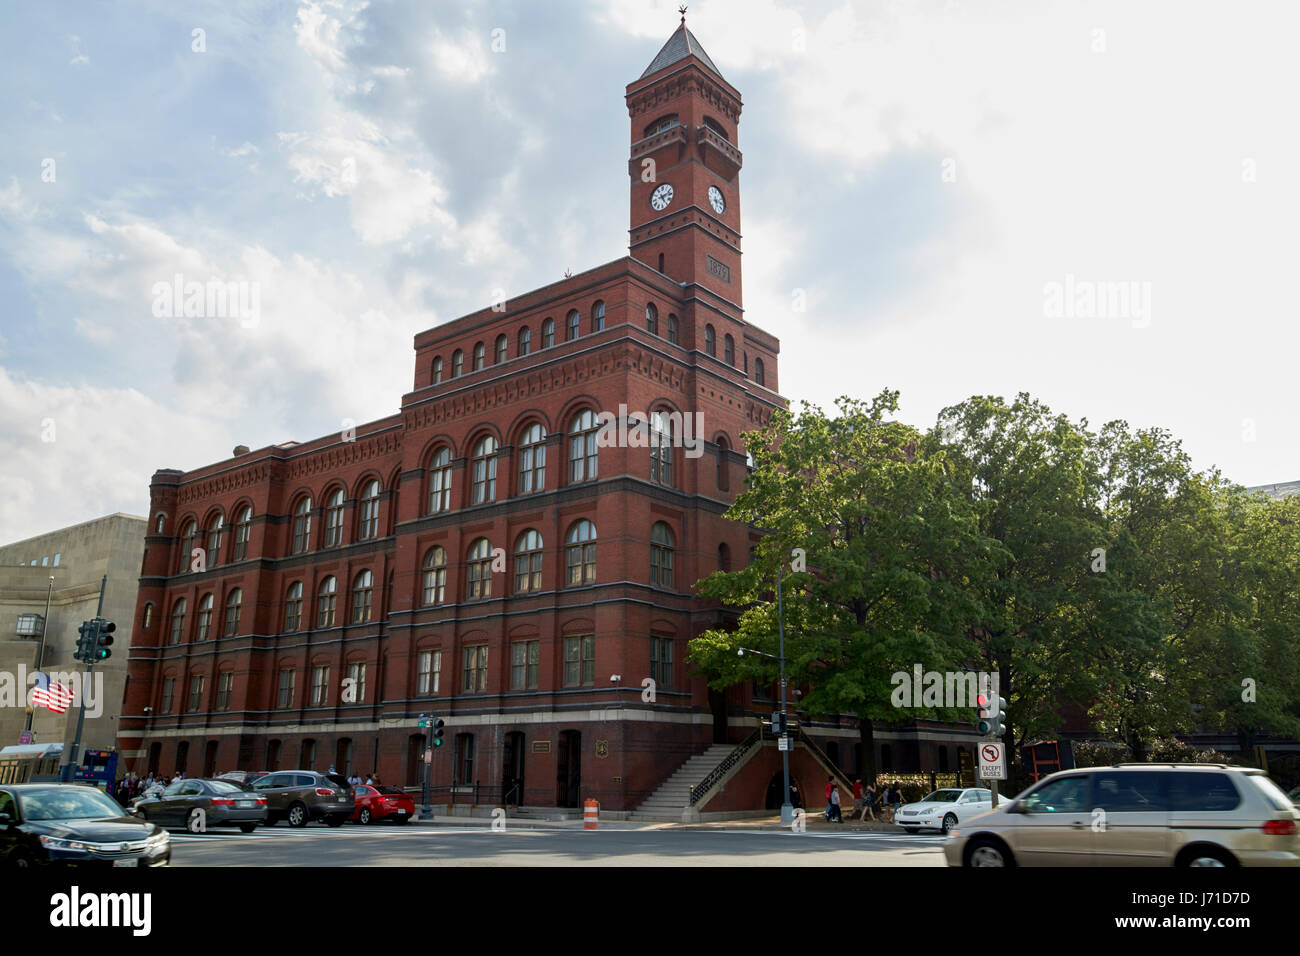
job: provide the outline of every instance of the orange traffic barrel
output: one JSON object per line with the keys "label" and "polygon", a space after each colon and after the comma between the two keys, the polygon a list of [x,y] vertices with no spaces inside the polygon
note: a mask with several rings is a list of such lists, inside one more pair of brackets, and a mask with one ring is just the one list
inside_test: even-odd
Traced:
{"label": "orange traffic barrel", "polygon": [[598,822],[599,808],[597,800],[593,798],[589,798],[585,801],[584,808],[584,830],[596,830],[598,827]]}

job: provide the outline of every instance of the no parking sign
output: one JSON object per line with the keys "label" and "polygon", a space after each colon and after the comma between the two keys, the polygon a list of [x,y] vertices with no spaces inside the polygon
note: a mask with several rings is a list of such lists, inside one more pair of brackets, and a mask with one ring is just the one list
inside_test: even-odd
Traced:
{"label": "no parking sign", "polygon": [[981,779],[990,779],[1001,780],[1006,779],[1006,773],[1003,748],[1000,743],[984,741],[979,744],[979,770]]}

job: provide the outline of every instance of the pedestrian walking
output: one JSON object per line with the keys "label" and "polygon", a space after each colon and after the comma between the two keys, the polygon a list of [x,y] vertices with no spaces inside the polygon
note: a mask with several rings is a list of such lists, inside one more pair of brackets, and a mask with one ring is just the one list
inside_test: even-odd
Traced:
{"label": "pedestrian walking", "polygon": [[863,796],[860,820],[865,820],[869,814],[874,822],[876,819],[873,810],[873,805],[876,798],[876,791],[873,785],[867,784],[863,791]]}
{"label": "pedestrian walking", "polygon": [[830,813],[830,822],[843,824],[841,812],[841,798],[838,786],[832,786],[829,809]]}
{"label": "pedestrian walking", "polygon": [[793,809],[800,809],[803,807],[801,793],[796,782],[792,780],[790,786],[790,803]]}
{"label": "pedestrian walking", "polygon": [[824,811],[824,817],[829,821],[831,814],[831,799],[832,793],[835,787],[833,776],[829,776],[824,789],[824,794],[826,803],[826,807]]}

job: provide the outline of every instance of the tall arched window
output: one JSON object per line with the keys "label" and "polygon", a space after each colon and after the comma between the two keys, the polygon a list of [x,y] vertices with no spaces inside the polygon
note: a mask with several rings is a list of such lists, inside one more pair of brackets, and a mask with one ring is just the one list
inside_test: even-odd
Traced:
{"label": "tall arched window", "polygon": [[580,336],[580,316],[577,310],[571,310],[566,319],[566,341],[574,340]]}
{"label": "tall arched window", "polygon": [[670,344],[678,344],[678,319],[676,315],[670,314],[667,321],[667,338]]}
{"label": "tall arched window", "polygon": [[491,567],[492,557],[490,544],[486,538],[479,538],[472,544],[468,554],[467,571],[467,597],[471,599],[491,597],[492,577]]}
{"label": "tall arched window", "polygon": [[326,499],[325,511],[324,547],[331,547],[339,545],[343,542],[344,509],[344,491],[340,488],[336,488]]}
{"label": "tall arched window", "polygon": [[525,356],[529,354],[531,341],[531,332],[529,328],[525,327],[520,330],[518,334],[518,339],[517,354],[520,356]]}
{"label": "tall arched window", "polygon": [[598,456],[597,437],[599,433],[599,421],[594,411],[588,409],[577,414],[572,421],[569,429],[570,441],[569,457],[570,461],[570,482],[594,481],[598,475]]}
{"label": "tall arched window", "polygon": [[437,356],[433,361],[432,370],[432,383],[437,384],[441,383],[443,379],[443,360],[441,356]]}
{"label": "tall arched window", "polygon": [[651,302],[645,307],[646,328],[649,333],[658,336],[659,332],[658,316],[657,309]]}
{"label": "tall arched window", "polygon": [[482,437],[475,447],[472,459],[472,503],[477,504],[495,500],[496,471],[497,459],[496,455],[497,449],[496,439],[489,435]]}
{"label": "tall arched window", "polygon": [[180,560],[180,572],[189,571],[192,559],[192,554],[197,536],[197,523],[193,519],[185,524],[181,537]]}
{"label": "tall arched window", "polygon": [[497,337],[495,344],[495,353],[494,364],[502,364],[507,360],[508,354],[508,341],[506,335],[502,334]]}
{"label": "tall arched window", "polygon": [[147,630],[151,628],[154,609],[154,605],[151,601],[145,604],[142,625],[142,629]]}
{"label": "tall arched window", "polygon": [[372,615],[373,576],[370,570],[363,570],[355,577],[352,593],[352,624],[370,622]]}
{"label": "tall arched window", "polygon": [[436,514],[450,509],[452,474],[450,448],[443,447],[436,452],[431,460],[429,488],[430,488],[429,513]]}
{"label": "tall arched window", "polygon": [[217,567],[221,562],[221,553],[224,534],[224,515],[218,514],[213,517],[209,523],[207,535],[206,567]]}
{"label": "tall arched window", "polygon": [[242,592],[241,588],[235,588],[229,594],[226,602],[224,636],[229,637],[235,636],[238,632],[239,623],[242,601]]}
{"label": "tall arched window", "polygon": [[714,327],[710,324],[706,324],[705,333],[705,350],[708,355],[716,357],[716,340]]}
{"label": "tall arched window", "polygon": [[183,638],[184,624],[187,608],[186,598],[181,598],[174,604],[171,619],[170,644],[180,644]]}
{"label": "tall arched window", "polygon": [[379,532],[380,484],[377,480],[372,479],[363,487],[360,508],[359,535],[360,540],[371,539],[377,537]]}
{"label": "tall arched window", "polygon": [[719,544],[718,551],[718,569],[725,572],[731,570],[731,554],[729,545],[725,542]]}
{"label": "tall arched window", "polygon": [[203,596],[200,602],[197,622],[196,641],[206,640],[210,632],[214,600],[213,595],[210,593]]}
{"label": "tall arched window", "polygon": [[301,629],[302,621],[303,584],[300,580],[290,585],[286,597],[285,632],[294,632]]}
{"label": "tall arched window", "polygon": [[546,457],[545,432],[540,423],[534,423],[526,428],[519,439],[519,476],[517,493],[521,495],[544,490]]}
{"label": "tall arched window", "polygon": [[716,480],[718,489],[724,491],[729,490],[729,464],[728,459],[729,445],[725,436],[719,436],[717,444],[718,450],[716,472]]}
{"label": "tall arched window", "polygon": [[161,535],[164,530],[166,518],[166,515],[161,513],[157,515],[155,527],[155,534]]}
{"label": "tall arched window", "polygon": [[446,570],[446,551],[440,546],[434,546],[426,553],[423,564],[423,593],[422,604],[427,605],[435,605],[442,604],[445,600]]}
{"label": "tall arched window", "polygon": [[651,533],[650,574],[650,582],[652,586],[671,589],[673,585],[674,539],[670,528],[663,522],[658,522],[653,525]]}
{"label": "tall arched window", "polygon": [[475,344],[473,352],[473,371],[482,370],[485,366],[485,354],[486,356],[485,345],[482,341]]}
{"label": "tall arched window", "polygon": [[247,557],[249,544],[251,539],[251,528],[252,510],[250,506],[245,506],[237,514],[234,527],[234,539],[232,560],[237,561],[243,560]]}
{"label": "tall arched window", "polygon": [[734,338],[729,334],[724,335],[724,360],[728,365],[735,366],[735,361]]}
{"label": "tall arched window", "polygon": [[530,529],[520,534],[515,547],[515,592],[519,593],[542,590],[542,568],[543,546],[541,535],[535,530]]}
{"label": "tall arched window", "polygon": [[568,585],[578,585],[594,583],[596,576],[596,530],[594,524],[585,518],[572,524],[566,539],[566,564]]}
{"label": "tall arched window", "polygon": [[552,347],[554,343],[554,330],[555,324],[553,319],[548,318],[543,322],[542,329],[542,339],[541,346],[543,349]]}
{"label": "tall arched window", "polygon": [[451,376],[453,379],[461,376],[463,372],[463,363],[464,359],[462,350],[458,349],[453,353],[452,362],[452,369]]}
{"label": "tall arched window", "polygon": [[754,364],[754,379],[757,384],[761,385],[765,385],[765,373],[764,364],[761,358],[756,358]]}
{"label": "tall arched window", "polygon": [[309,496],[304,496],[299,502],[295,510],[293,530],[293,553],[302,553],[308,550],[310,546],[312,500]]}
{"label": "tall arched window", "polygon": [[650,440],[651,470],[650,475],[651,481],[667,486],[672,487],[674,482],[673,465],[674,460],[673,451],[672,419],[665,411],[656,411],[650,417],[651,433]]}
{"label": "tall arched window", "polygon": [[333,576],[328,576],[322,582],[318,590],[317,628],[334,627],[337,595],[337,582]]}
{"label": "tall arched window", "polygon": [[604,302],[598,300],[593,306],[592,311],[591,328],[593,333],[604,330],[605,326],[606,308]]}

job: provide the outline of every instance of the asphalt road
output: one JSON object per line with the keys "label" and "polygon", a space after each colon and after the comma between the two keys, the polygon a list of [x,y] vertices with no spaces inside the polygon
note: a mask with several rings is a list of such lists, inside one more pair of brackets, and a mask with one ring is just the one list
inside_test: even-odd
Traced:
{"label": "asphalt road", "polygon": [[702,829],[666,828],[581,830],[569,829],[509,829],[494,832],[486,827],[350,825],[335,829],[314,825],[296,831],[283,825],[246,834],[235,831],[215,831],[204,834],[172,833],[172,866],[854,866],[944,866],[939,836],[880,833],[793,832],[777,829]]}

